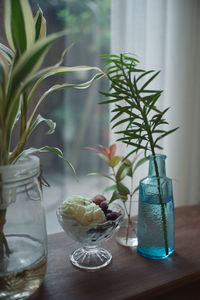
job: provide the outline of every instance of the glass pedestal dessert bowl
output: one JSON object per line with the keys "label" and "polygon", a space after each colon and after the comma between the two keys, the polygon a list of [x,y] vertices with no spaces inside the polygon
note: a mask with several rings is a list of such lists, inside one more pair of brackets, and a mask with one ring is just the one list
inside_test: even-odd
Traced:
{"label": "glass pedestal dessert bowl", "polygon": [[[110,252],[100,246],[101,243],[111,238],[116,231],[119,227],[122,221],[124,216],[124,212],[121,206],[117,204],[111,204],[106,211],[110,214],[108,217],[108,221],[105,216],[105,222],[99,223],[91,222],[85,222],[88,224],[83,224],[79,221],[73,217],[63,216],[62,205],[56,210],[58,220],[61,226],[66,233],[74,240],[80,243],[82,246],[74,251],[70,256],[70,260],[73,265],[81,269],[92,271],[105,267],[111,262],[112,256]],[[106,213],[104,210],[105,215],[106,217]]]}

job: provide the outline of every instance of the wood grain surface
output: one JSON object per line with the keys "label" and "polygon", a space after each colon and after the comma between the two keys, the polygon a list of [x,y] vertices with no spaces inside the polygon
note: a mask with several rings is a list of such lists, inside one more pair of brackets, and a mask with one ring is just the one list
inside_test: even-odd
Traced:
{"label": "wood grain surface", "polygon": [[43,284],[30,299],[48,300],[118,300],[141,299],[168,299],[172,300],[185,299],[196,300],[200,299],[199,291],[200,285],[200,205],[180,207],[175,209],[175,253],[170,257],[165,260],[152,260],[141,257],[137,252],[135,248],[128,248],[121,246],[116,243],[114,238],[102,245],[112,253],[113,259],[111,264],[107,267],[101,270],[94,272],[89,272],[81,271],[72,266],[69,260],[69,254],[79,246],[79,245],[71,240],[64,232],[48,236],[48,246],[49,248],[47,272]]}

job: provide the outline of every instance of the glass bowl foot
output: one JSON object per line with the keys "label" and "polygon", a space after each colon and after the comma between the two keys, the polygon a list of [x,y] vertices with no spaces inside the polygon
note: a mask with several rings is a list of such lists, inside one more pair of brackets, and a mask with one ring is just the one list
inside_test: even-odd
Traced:
{"label": "glass bowl foot", "polygon": [[78,268],[83,269],[90,271],[91,271],[106,267],[111,261],[112,260],[112,256],[110,252],[109,253],[106,249],[95,247],[83,247],[75,250],[70,256],[70,260],[72,264]]}

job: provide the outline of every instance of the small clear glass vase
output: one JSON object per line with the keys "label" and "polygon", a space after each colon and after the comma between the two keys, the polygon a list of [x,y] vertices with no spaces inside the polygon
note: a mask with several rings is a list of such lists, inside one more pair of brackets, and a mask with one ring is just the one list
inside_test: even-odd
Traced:
{"label": "small clear glass vase", "polygon": [[116,232],[115,236],[117,243],[123,246],[128,247],[136,247],[138,243],[137,234],[137,215],[136,217],[138,201],[131,200],[124,201],[122,200],[123,205],[125,213],[125,215],[123,221],[120,226],[119,230]]}
{"label": "small clear glass vase", "polygon": [[136,220],[133,218],[128,219],[126,217],[120,226],[119,230],[117,231],[115,236],[117,243],[123,246],[128,247],[135,247],[138,245],[137,232],[137,220]]}
{"label": "small clear glass vase", "polygon": [[140,181],[139,188],[139,197],[138,220],[138,242],[137,251],[143,256],[152,259],[165,259],[174,252],[174,206],[173,197],[172,180],[166,177],[165,164],[166,155],[156,155],[154,156],[149,156],[149,173],[147,177]]}
{"label": "small clear glass vase", "polygon": [[40,172],[40,167],[39,158],[32,156],[20,161],[16,165],[0,166],[0,288],[0,299],[27,299],[41,285],[46,271],[47,253],[47,240],[45,216],[42,202],[42,198],[40,186],[38,179]]}

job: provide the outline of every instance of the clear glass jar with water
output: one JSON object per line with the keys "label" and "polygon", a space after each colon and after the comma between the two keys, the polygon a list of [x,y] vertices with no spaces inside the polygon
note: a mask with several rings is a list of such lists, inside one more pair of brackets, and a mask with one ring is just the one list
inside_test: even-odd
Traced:
{"label": "clear glass jar with water", "polygon": [[42,201],[42,197],[40,185],[38,178],[40,174],[40,167],[39,158],[33,156],[22,160],[14,165],[0,166],[0,299],[27,299],[41,285],[46,271],[47,253],[47,239],[45,217]]}
{"label": "clear glass jar with water", "polygon": [[173,195],[172,180],[166,176],[165,163],[166,155],[156,155],[154,156],[149,156],[149,172],[147,177],[140,181],[139,188],[139,196],[138,219],[138,245],[137,250],[142,256],[153,259],[165,259],[174,252],[174,208]]}

